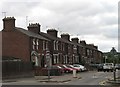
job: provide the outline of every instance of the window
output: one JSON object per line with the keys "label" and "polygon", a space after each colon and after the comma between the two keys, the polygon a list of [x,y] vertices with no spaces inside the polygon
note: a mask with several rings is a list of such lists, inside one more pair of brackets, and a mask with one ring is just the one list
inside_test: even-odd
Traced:
{"label": "window", "polygon": [[56,41],[56,50],[58,50],[58,41]]}
{"label": "window", "polygon": [[65,65],[66,61],[65,56],[63,56],[63,61],[65,62],[63,62]]}
{"label": "window", "polygon": [[46,47],[45,41],[43,41],[43,50],[45,50],[45,45]]}
{"label": "window", "polygon": [[36,46],[32,45],[33,50],[36,48],[34,47]]}
{"label": "window", "polygon": [[88,52],[90,52],[88,48],[87,51],[87,55],[91,54]]}
{"label": "window", "polygon": [[64,45],[65,44],[61,43],[61,50],[64,51]]}
{"label": "window", "polygon": [[33,51],[35,48],[35,44],[36,46],[35,39],[33,39],[32,41],[32,45]]}
{"label": "window", "polygon": [[60,59],[59,60],[59,55],[57,54],[53,54],[54,60],[53,58],[54,64],[55,64],[59,63]]}
{"label": "window", "polygon": [[48,50],[48,42],[46,42],[46,50]]}
{"label": "window", "polygon": [[38,51],[39,47],[39,39],[37,39],[36,42],[36,48]]}
{"label": "window", "polygon": [[74,53],[77,53],[77,46],[75,44],[73,47]]}
{"label": "window", "polygon": [[57,62],[57,58],[55,54],[53,54],[54,60],[54,64],[58,63]]}
{"label": "window", "polygon": [[36,45],[39,45],[39,39],[36,40]]}
{"label": "window", "polygon": [[68,63],[68,59],[67,55],[65,55],[65,59],[66,65]]}
{"label": "window", "polygon": [[33,39],[33,45],[35,45],[35,39]]}
{"label": "window", "polygon": [[56,50],[56,41],[54,41],[54,50]]}

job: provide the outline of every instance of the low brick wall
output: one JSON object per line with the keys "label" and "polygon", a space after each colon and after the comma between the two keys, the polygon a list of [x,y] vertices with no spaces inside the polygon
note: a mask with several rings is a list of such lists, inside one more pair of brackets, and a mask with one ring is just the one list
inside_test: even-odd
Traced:
{"label": "low brick wall", "polygon": [[[35,67],[34,69],[35,73],[34,71],[35,76],[47,76],[48,74],[48,69],[47,68]],[[50,75],[53,76],[58,76],[64,74],[59,70],[61,69],[50,69]]]}

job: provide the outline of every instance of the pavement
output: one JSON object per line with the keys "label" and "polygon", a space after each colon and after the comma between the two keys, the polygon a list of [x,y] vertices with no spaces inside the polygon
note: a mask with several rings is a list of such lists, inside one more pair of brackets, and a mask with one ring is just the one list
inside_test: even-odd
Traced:
{"label": "pavement", "polygon": [[115,82],[113,78],[111,79],[109,79],[105,82],[112,85],[120,85],[120,78],[116,78],[116,80]]}
{"label": "pavement", "polygon": [[3,80],[2,79],[2,83],[16,82],[24,82],[22,81],[27,82],[37,82],[35,81],[40,82],[55,82],[59,83],[71,81],[77,79],[81,79],[80,75],[78,74],[75,75],[77,76],[73,76],[73,74],[65,74],[61,76],[50,76],[50,79],[48,79],[48,76],[38,76],[27,78],[11,79]]}

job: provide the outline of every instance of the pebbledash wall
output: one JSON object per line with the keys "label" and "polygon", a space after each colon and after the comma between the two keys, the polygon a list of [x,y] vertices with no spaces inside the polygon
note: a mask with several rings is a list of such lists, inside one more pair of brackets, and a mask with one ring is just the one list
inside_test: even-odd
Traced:
{"label": "pebbledash wall", "polygon": [[101,61],[103,56],[102,52],[98,50],[98,47],[93,45],[94,44],[86,44],[86,42],[84,41],[80,41],[80,43],[78,38],[72,38],[71,40],[73,41],[70,41],[70,36],[69,34],[63,34],[62,33],[61,38],[57,36],[57,33],[58,31],[54,29],[48,29],[46,33],[40,31],[40,26],[38,23],[34,24],[30,24],[28,27],[28,30],[21,28],[16,27],[15,24],[15,18],[13,17],[5,17],[3,20],[3,29],[0,33],[1,35],[2,33],[2,54],[3,58],[6,57],[12,57],[17,58],[24,62],[29,62],[32,64],[37,67],[44,68],[46,65],[46,52],[50,51],[49,52],[51,57],[50,60],[50,65],[61,64],[68,64],[79,63],[86,64],[95,63],[99,63],[103,62]]}

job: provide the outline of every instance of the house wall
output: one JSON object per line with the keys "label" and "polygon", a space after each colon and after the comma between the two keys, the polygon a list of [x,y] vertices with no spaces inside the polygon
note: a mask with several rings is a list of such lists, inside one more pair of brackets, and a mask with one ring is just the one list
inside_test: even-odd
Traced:
{"label": "house wall", "polygon": [[30,54],[29,41],[29,37],[25,35],[20,32],[19,33],[16,29],[15,31],[12,31],[8,32],[2,31],[2,56],[8,56],[13,57],[20,58],[25,61],[30,61]]}

